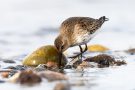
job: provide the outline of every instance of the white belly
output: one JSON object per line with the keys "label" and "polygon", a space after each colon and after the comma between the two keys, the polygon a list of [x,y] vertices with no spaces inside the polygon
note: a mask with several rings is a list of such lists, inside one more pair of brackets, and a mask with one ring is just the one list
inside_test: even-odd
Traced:
{"label": "white belly", "polygon": [[97,31],[99,31],[98,29],[95,33],[91,34],[85,33],[87,34],[81,35],[77,35],[76,37],[77,45],[81,45],[89,42],[97,33]]}
{"label": "white belly", "polygon": [[78,35],[76,39],[78,45],[79,44],[80,46],[80,44],[84,44],[89,42],[91,39],[92,38],[91,35],[86,34],[84,35]]}

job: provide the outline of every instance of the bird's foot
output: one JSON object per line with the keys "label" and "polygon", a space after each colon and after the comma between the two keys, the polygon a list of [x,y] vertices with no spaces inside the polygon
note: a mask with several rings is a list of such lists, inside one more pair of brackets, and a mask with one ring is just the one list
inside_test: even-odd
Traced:
{"label": "bird's foot", "polygon": [[69,58],[73,58],[74,59],[76,58],[81,59],[86,57],[81,54],[83,53],[75,53],[73,54],[77,54],[76,55],[68,57]]}

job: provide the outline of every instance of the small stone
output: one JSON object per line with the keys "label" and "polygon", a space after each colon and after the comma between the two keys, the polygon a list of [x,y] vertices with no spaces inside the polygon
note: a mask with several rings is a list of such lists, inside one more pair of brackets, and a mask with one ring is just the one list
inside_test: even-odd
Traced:
{"label": "small stone", "polygon": [[66,69],[71,69],[72,67],[72,65],[67,65],[63,68]]}
{"label": "small stone", "polygon": [[70,85],[66,83],[57,83],[54,88],[54,90],[71,90],[70,87]]}
{"label": "small stone", "polygon": [[133,49],[129,49],[124,52],[126,52],[132,55],[134,55],[135,53],[135,48],[131,48]]}
{"label": "small stone", "polygon": [[47,70],[48,66],[47,68],[46,64],[41,64],[37,66],[34,70],[40,72],[38,71],[43,71]]}
{"label": "small stone", "polygon": [[8,78],[9,72],[2,72],[1,75],[3,78]]}
{"label": "small stone", "polygon": [[0,83],[4,83],[6,81],[0,80]]}
{"label": "small stone", "polygon": [[40,77],[34,72],[30,70],[24,70],[26,71],[22,71],[17,73],[8,80],[11,82],[13,82],[23,84],[31,84],[40,83],[42,81]]}
{"label": "small stone", "polygon": [[15,70],[25,70],[29,67],[22,65],[17,65],[15,68]]}
{"label": "small stone", "polygon": [[50,61],[48,61],[46,65],[48,65],[46,66],[50,68],[53,67],[59,67],[57,66],[58,64],[58,63]]}
{"label": "small stone", "polygon": [[5,68],[3,69],[17,69],[13,66],[9,66]]}
{"label": "small stone", "polygon": [[15,61],[11,60],[5,60],[2,62],[7,63],[17,63]]}
{"label": "small stone", "polygon": [[9,78],[16,74],[18,72],[15,70],[13,70],[9,72],[8,76]]}
{"label": "small stone", "polygon": [[77,68],[77,66],[79,66],[82,62],[82,60],[77,60],[77,61],[73,63],[73,68]]}
{"label": "small stone", "polygon": [[124,61],[117,60],[115,63],[118,67],[119,66],[127,64],[126,61],[122,60]]}
{"label": "small stone", "polygon": [[39,76],[40,76],[47,79],[49,81],[62,80],[67,80],[68,79],[67,76],[64,75],[64,74],[52,71],[42,71],[44,72],[39,72]]}
{"label": "small stone", "polygon": [[110,49],[102,45],[96,44],[94,45],[92,45],[88,46],[88,51],[93,52],[104,52]]}

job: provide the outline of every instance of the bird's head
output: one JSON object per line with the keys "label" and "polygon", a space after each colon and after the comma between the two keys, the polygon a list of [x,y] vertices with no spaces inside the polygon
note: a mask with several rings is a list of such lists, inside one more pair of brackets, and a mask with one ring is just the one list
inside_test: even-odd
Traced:
{"label": "bird's head", "polygon": [[103,22],[110,20],[104,16],[101,17],[97,20],[100,21],[101,23],[105,23]]}
{"label": "bird's head", "polygon": [[67,40],[64,36],[59,35],[55,40],[54,44],[58,51],[61,53],[68,49],[69,47]]}
{"label": "bird's head", "polygon": [[104,16],[103,16],[101,17],[100,18],[96,20],[95,24],[99,27],[101,27],[104,22],[110,20]]}

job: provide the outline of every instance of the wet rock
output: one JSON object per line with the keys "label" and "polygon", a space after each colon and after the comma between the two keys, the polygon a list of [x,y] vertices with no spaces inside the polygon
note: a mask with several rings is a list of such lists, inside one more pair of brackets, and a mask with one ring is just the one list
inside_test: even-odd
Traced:
{"label": "wet rock", "polygon": [[57,83],[54,88],[54,90],[71,90],[70,87],[71,86],[67,83]]}
{"label": "wet rock", "polygon": [[14,70],[10,71],[8,74],[8,78],[9,78],[16,74],[18,71]]}
{"label": "wet rock", "polygon": [[50,70],[51,71],[59,72],[63,73],[63,68],[61,69],[58,67],[52,66],[54,67],[48,67],[47,64],[41,64],[37,66],[34,70],[38,72]]}
{"label": "wet rock", "polygon": [[0,80],[0,83],[4,83],[6,81]]}
{"label": "wet rock", "polygon": [[72,65],[67,65],[63,68],[66,69],[71,69],[72,67]]}
{"label": "wet rock", "polygon": [[43,80],[41,80],[41,77],[40,77],[34,72],[30,70],[24,70],[26,71],[22,71],[17,73],[8,80],[11,82],[23,84],[32,84],[39,83]]}
{"label": "wet rock", "polygon": [[3,69],[7,69],[18,70],[19,71],[28,69],[28,67],[23,65],[19,65],[15,66],[9,66]]}
{"label": "wet rock", "polygon": [[10,78],[11,77],[19,71],[22,71],[28,69],[28,67],[23,65],[18,65],[16,66],[10,66],[3,69],[8,70],[10,70],[8,72],[8,76],[6,77]]}
{"label": "wet rock", "polygon": [[15,66],[15,69],[13,70],[19,70],[19,71],[28,69],[28,67],[24,65],[19,65]]}
{"label": "wet rock", "polygon": [[37,66],[34,70],[38,72],[47,70],[48,68],[46,64],[41,64]]}
{"label": "wet rock", "polygon": [[77,66],[79,66],[82,62],[82,60],[77,60],[77,61],[73,63],[73,68],[77,68]]}
{"label": "wet rock", "polygon": [[5,68],[3,69],[17,69],[13,66],[9,66]]}
{"label": "wet rock", "polygon": [[3,60],[4,63],[17,63],[15,61],[11,60]]}
{"label": "wet rock", "polygon": [[64,75],[64,74],[52,71],[42,71],[44,72],[40,72],[39,75],[40,76],[47,79],[49,81],[62,80],[67,80],[68,79],[67,76]]}
{"label": "wet rock", "polygon": [[90,68],[96,67],[94,65],[89,62],[85,61],[84,61],[79,65],[77,66],[77,70],[82,71],[85,69],[83,68],[87,68],[92,67]]}
{"label": "wet rock", "polygon": [[120,65],[124,64],[124,61],[116,61],[115,58],[114,58],[111,56],[105,54],[101,54],[90,58],[88,58],[83,61],[93,62],[98,63],[98,67],[102,68],[105,67],[109,67],[111,64],[111,66],[114,65],[118,65],[122,64]]}
{"label": "wet rock", "polygon": [[13,70],[11,69],[0,69],[0,73],[3,72],[9,72]]}
{"label": "wet rock", "polygon": [[121,60],[117,60],[116,62],[115,60],[115,64],[118,66],[124,65],[127,64],[124,60],[120,61]]}
{"label": "wet rock", "polygon": [[124,52],[126,52],[132,55],[134,55],[135,53],[135,48],[131,48],[133,49],[129,49]]}
{"label": "wet rock", "polygon": [[9,72],[2,72],[1,75],[3,78],[8,78]]}
{"label": "wet rock", "polygon": [[[58,51],[55,46],[49,45],[41,47],[35,51],[31,54],[26,57],[23,61],[23,65],[32,66],[36,66],[40,64],[46,64],[49,66],[47,67],[58,66],[60,58],[60,56]],[[67,61],[64,55],[62,57],[62,61],[61,65],[64,66],[66,65]]]}
{"label": "wet rock", "polygon": [[53,67],[51,68],[55,67],[58,67],[58,63],[56,62],[48,61],[46,64],[47,67],[49,68]]}
{"label": "wet rock", "polygon": [[103,52],[108,50],[110,49],[106,47],[98,44],[94,44],[96,45],[92,45],[88,46],[88,51],[93,52]]}

